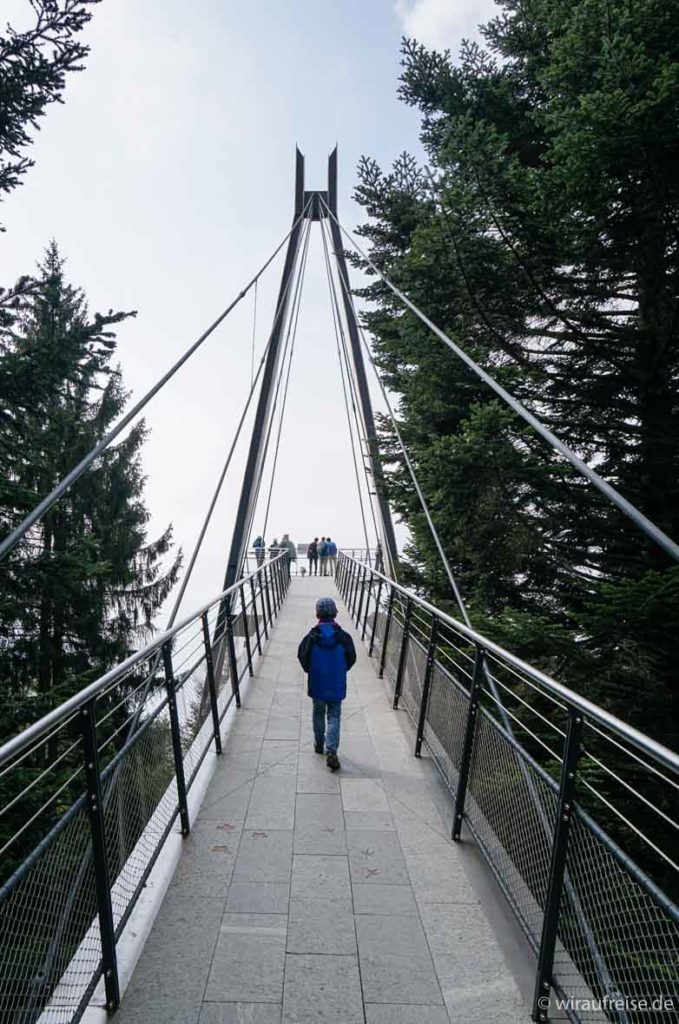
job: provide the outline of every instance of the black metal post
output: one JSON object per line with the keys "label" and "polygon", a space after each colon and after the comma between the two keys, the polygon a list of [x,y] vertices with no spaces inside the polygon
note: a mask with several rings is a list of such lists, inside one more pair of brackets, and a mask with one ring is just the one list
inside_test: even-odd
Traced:
{"label": "black metal post", "polygon": [[360,594],[357,612],[356,613],[356,623],[357,629],[360,625],[361,615],[365,593],[365,583],[367,572],[366,567],[363,566],[362,574],[359,586]]}
{"label": "black metal post", "polygon": [[484,654],[481,648],[477,648],[475,658],[469,697],[467,716],[456,796],[452,834],[454,840],[459,841],[464,813],[465,800],[478,713],[482,677],[484,672]]}
{"label": "black metal post", "polygon": [[237,708],[241,707],[239,687],[238,668],[234,637],[233,624],[233,619],[231,607],[231,597],[227,598],[226,617],[226,627],[229,662],[232,689]]}
{"label": "black metal post", "polygon": [[244,634],[244,639],[246,650],[249,676],[250,674],[251,678],[253,674],[252,655],[250,639],[248,623],[244,592],[244,587],[242,583],[239,589],[240,593],[242,613],[242,618]]}
{"label": "black metal post", "polygon": [[373,653],[379,612],[380,610],[380,606],[383,583],[382,579],[380,578],[378,583],[378,587],[375,608],[374,617],[369,645],[368,656],[372,657]]}
{"label": "black metal post", "polygon": [[532,1013],[532,1019],[542,1024],[547,1021],[547,1017],[560,909],[567,858],[569,834],[573,811],[577,766],[581,750],[582,715],[572,709],[569,714],[569,721],[562,764],[556,823],[551,854],[549,878],[538,960],[538,965]]}
{"label": "black metal post", "polygon": [[81,722],[87,793],[87,805],[92,841],[92,850],[96,898],[102,950],[102,959],[107,1011],[114,1011],[119,1006],[120,996],[115,933],[111,896],[110,876],[106,846],[104,808],[102,802],[101,782],[96,732],[95,701],[90,701],[82,711]]}
{"label": "black metal post", "polygon": [[370,573],[370,581],[368,586],[367,597],[365,607],[365,612],[361,636],[362,641],[364,641],[366,632],[369,610],[370,597],[372,593],[372,589],[374,584],[374,576],[371,568]]}
{"label": "black metal post", "polygon": [[222,752],[219,716],[218,711],[216,685],[208,618],[207,611],[201,616],[205,649],[206,663],[206,669],[213,725],[213,729],[216,753],[219,756]]}
{"label": "black metal post", "polygon": [[259,620],[256,601],[256,591],[254,579],[252,576],[250,579],[250,584],[255,631],[257,647],[258,652],[261,657],[262,654],[262,649],[259,625]]}
{"label": "black metal post", "polygon": [[262,571],[259,578],[260,589],[263,613],[263,628],[266,641],[269,635],[268,629],[268,625],[271,621],[272,616],[269,590],[270,584],[266,565]]}
{"label": "black metal post", "polygon": [[385,630],[382,649],[380,658],[379,677],[383,678],[386,661],[387,649],[393,613],[394,591],[392,586],[389,595],[386,620],[385,625]]}
{"label": "black metal post", "polygon": [[181,833],[184,837],[189,834],[190,830],[185,779],[178,712],[170,646],[167,642],[162,649],[165,674],[165,684],[168,696],[168,706],[170,718],[173,751],[178,794],[178,801],[181,829]]}
{"label": "black metal post", "polygon": [[352,580],[350,604],[350,613],[353,621],[355,617],[356,602],[358,594],[359,578],[359,570],[358,563],[352,561]]}
{"label": "black metal post", "polygon": [[422,694],[415,749],[415,756],[420,758],[424,734],[431,682],[435,660],[435,656],[438,628],[438,619],[433,615],[430,632]]}
{"label": "black metal post", "polygon": [[403,632],[396,679],[393,706],[394,709],[398,709],[398,704],[401,694],[409,637],[410,623],[412,611],[412,602],[410,597],[407,597],[404,617]]}
{"label": "black metal post", "polygon": [[271,593],[273,600],[271,625],[273,622],[273,617],[277,616],[280,603],[280,596],[278,586],[278,577],[275,563],[269,566],[269,577],[271,585]]}

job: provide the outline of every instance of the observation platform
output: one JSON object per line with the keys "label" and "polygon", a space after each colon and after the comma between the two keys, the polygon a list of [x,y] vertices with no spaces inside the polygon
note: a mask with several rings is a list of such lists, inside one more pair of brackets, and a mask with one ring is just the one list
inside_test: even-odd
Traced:
{"label": "observation platform", "polygon": [[[387,691],[352,624],[331,579],[295,577],[255,676],[243,690],[243,708],[238,711],[178,864],[115,1019],[118,1024],[432,1024],[491,1022],[526,1024],[531,1019],[466,870],[464,851],[450,840],[451,799],[430,759],[413,757],[414,730],[406,711],[393,711]],[[296,652],[300,638],[313,623],[314,601],[330,592],[337,601],[342,625],[353,634],[359,659],[350,674],[342,718],[341,771],[333,775],[313,749],[310,702]]]}

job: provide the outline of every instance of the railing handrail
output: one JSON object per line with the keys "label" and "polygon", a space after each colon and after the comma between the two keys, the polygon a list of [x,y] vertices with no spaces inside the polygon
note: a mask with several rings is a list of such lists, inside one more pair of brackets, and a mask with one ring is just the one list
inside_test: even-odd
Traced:
{"label": "railing handrail", "polygon": [[[679,754],[673,751],[612,714],[529,664],[485,636],[429,603],[413,591],[396,582],[388,576],[371,567],[370,572],[422,608],[465,636],[478,646],[497,655],[536,682],[551,694],[558,697],[591,719],[595,720],[626,740],[638,749],[657,759],[672,771],[679,773]],[[341,555],[360,567],[365,565],[342,550]]]}
{"label": "railing handrail", "polygon": [[56,726],[82,707],[134,667],[160,648],[182,630],[197,620],[206,612],[238,590],[245,583],[285,556],[283,551],[274,557],[263,561],[261,565],[186,617],[158,636],[143,648],[131,655],[100,677],[0,746],[0,767],[13,757],[22,752],[43,734]]}

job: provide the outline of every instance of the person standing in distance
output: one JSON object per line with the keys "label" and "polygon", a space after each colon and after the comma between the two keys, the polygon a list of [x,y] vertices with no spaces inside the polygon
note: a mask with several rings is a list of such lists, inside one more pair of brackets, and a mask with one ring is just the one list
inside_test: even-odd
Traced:
{"label": "person standing in distance", "polygon": [[334,772],[341,768],[337,754],[340,740],[340,726],[342,702],[346,696],[346,675],[356,661],[356,652],[352,637],[336,623],[337,607],[333,598],[319,598],[315,607],[318,623],[301,641],[298,648],[298,659],[308,677],[307,691],[313,702],[313,724],[316,753],[323,754],[325,749],[327,766]]}
{"label": "person standing in distance", "polygon": [[307,556],[309,563],[309,575],[318,575],[318,538],[316,537],[309,545],[307,551]]}
{"label": "person standing in distance", "polygon": [[327,560],[328,574],[334,576],[336,573],[337,559],[337,545],[329,536],[327,539]]}
{"label": "person standing in distance", "polygon": [[322,537],[320,542],[318,544],[317,550],[320,563],[320,575],[325,576],[327,573],[327,552],[328,544],[325,537]]}
{"label": "person standing in distance", "polygon": [[261,566],[264,560],[266,548],[265,547],[265,539],[260,535],[253,542],[253,547],[255,551],[257,567]]}

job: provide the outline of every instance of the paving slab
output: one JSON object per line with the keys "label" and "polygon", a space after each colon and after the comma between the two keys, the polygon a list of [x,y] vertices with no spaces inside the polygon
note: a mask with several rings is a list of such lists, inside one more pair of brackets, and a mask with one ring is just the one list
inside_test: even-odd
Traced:
{"label": "paving slab", "polygon": [[205,1001],[234,1002],[278,1002],[282,999],[287,926],[287,917],[283,915],[224,913],[204,995]]}
{"label": "paving slab", "polygon": [[285,983],[282,1020],[287,1024],[363,1024],[364,1016],[360,977],[357,958],[353,956],[319,955],[293,955],[286,956]]}
{"label": "paving slab", "polygon": [[291,895],[292,899],[320,899],[324,900],[337,899],[344,901],[351,899],[351,887],[348,861],[346,856],[294,855],[293,860]]}
{"label": "paving slab", "polygon": [[345,778],[341,780],[342,805],[345,812],[357,811],[380,812],[389,812],[389,807],[386,795],[379,781],[368,778]]}
{"label": "paving slab", "polygon": [[159,912],[116,1017],[123,1024],[162,1024],[183,1024],[198,1019],[214,946],[218,935],[224,902],[218,899],[192,898],[173,898],[169,893]]}
{"label": "paving slab", "polygon": [[340,774],[329,771],[326,765],[325,757],[312,752],[300,751],[297,764],[297,793],[340,793]]}
{"label": "paving slab", "polygon": [[251,770],[233,770],[225,772],[221,786],[214,788],[201,806],[198,816],[198,820],[213,820],[222,821],[227,820],[243,822],[245,818],[250,800],[256,769]]}
{"label": "paving slab", "polygon": [[239,883],[233,882],[230,887],[226,904],[226,911],[236,913],[253,913],[288,914],[290,883]]}
{"label": "paving slab", "polygon": [[345,811],[344,815],[345,821],[345,828],[350,831],[363,830],[395,831],[396,827],[391,813],[389,809],[382,811]]}
{"label": "paving slab", "polygon": [[177,895],[196,897],[219,897],[226,898],[238,850],[241,828],[241,824],[234,821],[208,820],[196,820],[190,834],[184,841],[182,855],[169,888],[169,899]]}
{"label": "paving slab", "polygon": [[354,918],[351,899],[340,900],[293,899],[290,904],[288,923],[287,952],[292,953],[328,955],[328,954],[355,955],[357,951]]}
{"label": "paving slab", "polygon": [[405,859],[396,833],[365,829],[356,831],[347,831],[347,837],[352,883],[397,884],[410,885],[410,880]]}
{"label": "paving slab", "polygon": [[294,842],[294,852],[298,854],[337,855],[346,854],[346,840],[340,794],[298,794],[296,804]]}
{"label": "paving slab", "polygon": [[252,882],[289,883],[292,869],[292,830],[245,830],[242,836],[232,878],[234,883]]}
{"label": "paving slab", "polygon": [[277,829],[281,830],[292,829],[294,825],[296,782],[295,777],[279,776],[267,773],[258,776],[253,786],[245,823],[245,827],[250,830]]}
{"label": "paving slab", "polygon": [[414,894],[410,886],[402,885],[353,883],[352,888],[355,914],[373,914],[390,915],[409,914],[418,915],[418,909]]}

